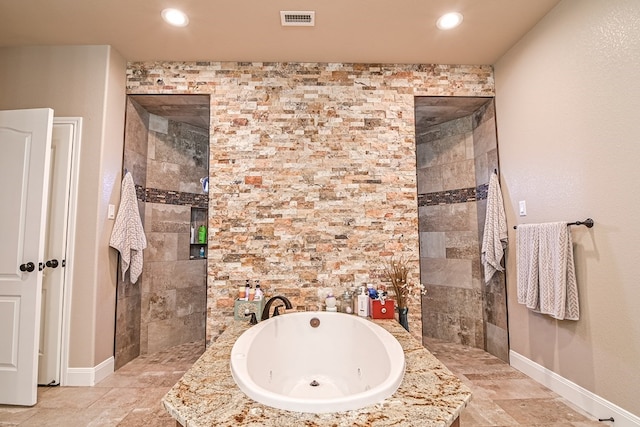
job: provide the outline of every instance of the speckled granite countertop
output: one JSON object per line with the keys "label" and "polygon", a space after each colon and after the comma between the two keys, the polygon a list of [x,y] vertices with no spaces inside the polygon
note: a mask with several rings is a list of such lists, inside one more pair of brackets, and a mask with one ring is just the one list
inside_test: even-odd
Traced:
{"label": "speckled granite countertop", "polygon": [[396,337],[405,351],[405,375],[402,383],[394,395],[377,404],[352,411],[324,414],[299,413],[272,408],[256,402],[245,395],[235,384],[230,371],[230,354],[233,345],[238,336],[248,328],[247,322],[232,321],[226,329],[165,396],[162,401],[166,410],[184,427],[232,426],[376,426],[449,426],[456,420],[471,398],[471,391],[426,349],[394,320],[374,320]]}

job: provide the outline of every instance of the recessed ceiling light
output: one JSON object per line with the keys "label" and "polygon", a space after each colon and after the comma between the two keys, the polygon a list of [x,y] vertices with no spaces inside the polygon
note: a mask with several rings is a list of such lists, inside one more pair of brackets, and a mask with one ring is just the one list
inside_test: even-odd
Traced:
{"label": "recessed ceiling light", "polygon": [[439,29],[446,30],[451,29],[457,27],[461,23],[463,19],[463,15],[457,12],[451,12],[443,15],[438,19],[436,24]]}
{"label": "recessed ceiling light", "polygon": [[162,10],[161,15],[164,20],[171,25],[179,27],[183,27],[188,25],[189,20],[186,14],[180,10],[171,8],[166,9]]}

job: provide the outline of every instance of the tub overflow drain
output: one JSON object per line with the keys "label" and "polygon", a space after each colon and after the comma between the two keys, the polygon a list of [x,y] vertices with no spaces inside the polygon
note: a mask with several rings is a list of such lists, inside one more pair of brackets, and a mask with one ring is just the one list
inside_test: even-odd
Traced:
{"label": "tub overflow drain", "polygon": [[319,386],[320,384],[315,380],[313,380],[310,384],[310,386],[315,387]]}

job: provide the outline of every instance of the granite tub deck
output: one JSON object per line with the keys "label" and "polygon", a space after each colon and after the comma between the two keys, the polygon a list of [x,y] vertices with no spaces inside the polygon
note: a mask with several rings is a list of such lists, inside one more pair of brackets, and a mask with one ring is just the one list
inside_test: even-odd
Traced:
{"label": "granite tub deck", "polygon": [[230,371],[230,354],[236,338],[249,327],[246,321],[231,321],[225,330],[165,396],[162,401],[166,410],[184,427],[235,426],[371,426],[457,426],[459,416],[471,398],[471,391],[424,347],[394,320],[373,320],[394,335],[403,347],[405,354],[405,372],[403,381],[398,389],[392,396],[377,404],[351,411],[323,414],[299,413],[272,408],[256,402],[245,395],[235,384]]}

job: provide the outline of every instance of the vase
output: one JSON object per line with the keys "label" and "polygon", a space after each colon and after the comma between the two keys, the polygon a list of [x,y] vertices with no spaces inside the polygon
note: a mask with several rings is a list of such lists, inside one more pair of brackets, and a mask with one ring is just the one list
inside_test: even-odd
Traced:
{"label": "vase", "polygon": [[405,330],[409,331],[408,316],[408,307],[399,307],[398,309],[399,319],[399,323],[403,326]]}

